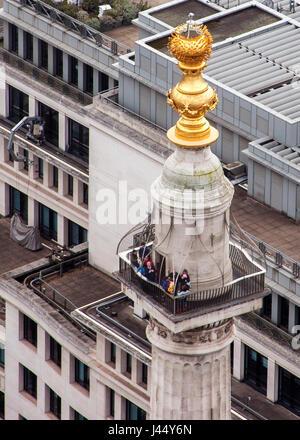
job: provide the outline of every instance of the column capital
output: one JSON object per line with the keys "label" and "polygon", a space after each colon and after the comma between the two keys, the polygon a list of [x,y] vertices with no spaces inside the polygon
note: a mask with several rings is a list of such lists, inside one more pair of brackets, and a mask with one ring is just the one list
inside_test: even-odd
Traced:
{"label": "column capital", "polygon": [[190,330],[178,333],[174,333],[151,317],[146,330],[147,337],[151,343],[163,351],[174,354],[185,355],[198,355],[210,353],[220,350],[231,343],[233,339],[233,319],[231,318],[220,321],[213,324],[200,327]]}

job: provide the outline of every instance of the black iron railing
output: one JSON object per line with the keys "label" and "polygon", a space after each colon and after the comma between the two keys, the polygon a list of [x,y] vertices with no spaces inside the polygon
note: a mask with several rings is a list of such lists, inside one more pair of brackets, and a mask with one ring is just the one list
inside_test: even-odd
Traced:
{"label": "black iron railing", "polygon": [[191,292],[185,295],[179,296],[175,296],[167,292],[157,283],[150,281],[139,272],[137,270],[135,266],[130,263],[130,252],[120,256],[119,263],[119,273],[121,280],[124,280],[126,284],[131,285],[140,290],[158,304],[174,315],[194,311],[206,309],[220,305],[224,305],[237,302],[243,299],[264,291],[264,282],[265,270],[260,268],[246,257],[246,256],[236,245],[230,244],[230,255],[233,269],[234,277],[233,281],[222,287],[218,288]]}

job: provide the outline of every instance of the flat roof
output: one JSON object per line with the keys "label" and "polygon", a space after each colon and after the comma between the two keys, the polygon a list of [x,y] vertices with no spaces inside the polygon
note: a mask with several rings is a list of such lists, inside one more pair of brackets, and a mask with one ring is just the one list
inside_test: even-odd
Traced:
{"label": "flat roof", "polygon": [[62,276],[55,274],[49,277],[45,278],[46,283],[53,287],[61,294],[70,301],[78,308],[85,306],[99,300],[107,297],[120,291],[121,287],[120,283],[111,277],[89,265],[86,265],[64,272]]}
{"label": "flat roof", "polygon": [[[17,268],[31,263],[49,255],[50,253],[49,249],[42,247],[41,250],[35,251],[31,251],[25,248],[10,238],[10,218],[0,218],[0,244],[1,242],[0,251],[0,275]],[[53,248],[55,248],[55,245],[50,243],[50,242],[41,238],[41,242],[44,243]]]}
{"label": "flat roof", "polygon": [[287,256],[300,263],[300,225],[297,225],[294,220],[279,212],[248,196],[247,191],[239,186],[235,186],[235,192],[232,203],[231,209],[240,227],[257,238],[273,247]]}
{"label": "flat roof", "polygon": [[[213,38],[213,42],[216,43],[223,41],[228,38],[234,37],[272,23],[279,21],[280,19],[274,15],[254,5],[249,6],[237,11],[233,11],[232,13],[226,15],[222,15],[217,18],[208,21],[204,20],[206,25]],[[168,43],[168,37],[163,37],[147,43],[150,46],[170,56],[167,45]],[[217,51],[214,48],[213,54]],[[205,72],[206,74],[208,69],[207,68]]]}
{"label": "flat roof", "polygon": [[195,0],[187,0],[187,1],[172,5],[166,5],[166,7],[158,11],[149,12],[149,15],[173,27],[175,27],[187,21],[189,13],[195,13],[194,20],[198,20],[202,18],[213,14],[218,12],[216,9]]}

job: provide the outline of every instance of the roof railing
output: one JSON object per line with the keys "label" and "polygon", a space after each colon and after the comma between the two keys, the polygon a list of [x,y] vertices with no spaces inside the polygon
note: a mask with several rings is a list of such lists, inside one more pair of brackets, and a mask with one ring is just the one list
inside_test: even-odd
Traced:
{"label": "roof railing", "polygon": [[37,13],[44,15],[53,22],[56,22],[69,30],[73,31],[78,34],[84,39],[87,39],[93,42],[98,46],[108,50],[111,54],[116,56],[123,55],[132,51],[132,49],[125,45],[112,39],[106,35],[87,25],[79,20],[75,19],[51,6],[39,0],[19,0],[20,4],[33,10]]}

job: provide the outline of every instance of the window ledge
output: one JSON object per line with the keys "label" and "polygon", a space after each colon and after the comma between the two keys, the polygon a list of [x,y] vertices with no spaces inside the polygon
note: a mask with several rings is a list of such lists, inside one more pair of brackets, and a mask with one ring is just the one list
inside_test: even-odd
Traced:
{"label": "window ledge", "polygon": [[37,398],[33,397],[31,394],[24,390],[22,390],[21,392],[20,390],[20,395],[22,395],[24,397],[28,400],[32,402],[36,407],[37,405]]}
{"label": "window ledge", "polygon": [[53,360],[49,359],[47,360],[46,361],[46,362],[49,366],[50,367],[60,375],[61,375],[61,367],[58,366]]}
{"label": "window ledge", "polygon": [[90,394],[88,390],[78,383],[76,382],[72,382],[71,385],[77,390],[85,396],[89,398]]}
{"label": "window ledge", "polygon": [[37,353],[37,347],[27,340],[25,339],[21,339],[20,342],[25,346],[26,346],[35,353]]}

